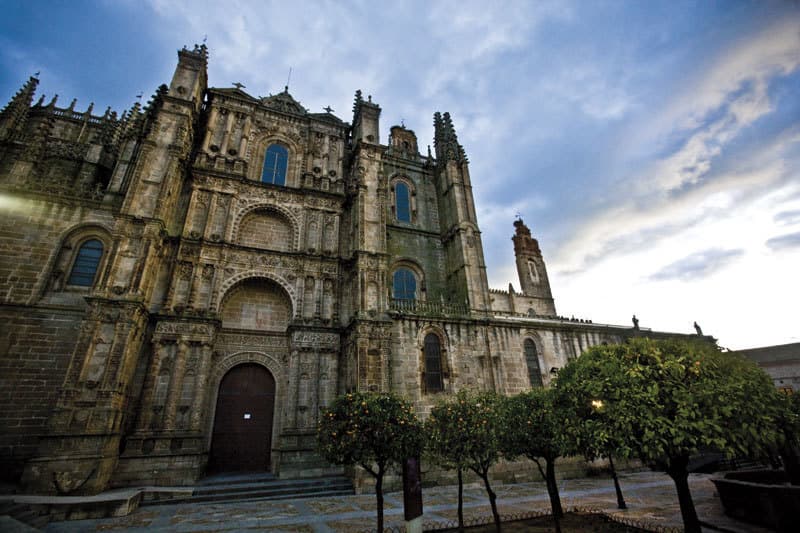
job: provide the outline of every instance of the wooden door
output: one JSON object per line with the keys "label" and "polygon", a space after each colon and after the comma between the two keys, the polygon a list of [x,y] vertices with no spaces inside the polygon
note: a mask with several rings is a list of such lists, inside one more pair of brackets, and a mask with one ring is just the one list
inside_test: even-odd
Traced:
{"label": "wooden door", "polygon": [[275,381],[271,374],[262,366],[254,364],[243,364],[233,368],[224,376],[220,384],[216,407],[209,466],[210,472],[269,471],[275,392]]}

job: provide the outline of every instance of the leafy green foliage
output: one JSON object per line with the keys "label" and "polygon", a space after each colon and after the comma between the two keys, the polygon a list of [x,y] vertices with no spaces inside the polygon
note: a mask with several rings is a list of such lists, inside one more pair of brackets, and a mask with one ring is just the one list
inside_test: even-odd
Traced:
{"label": "leafy green foliage", "polygon": [[563,368],[556,382],[559,399],[573,413],[564,429],[588,457],[610,453],[625,457],[636,456],[668,473],[675,483],[686,532],[700,532],[700,527],[687,482],[689,457],[704,448],[713,448],[730,456],[764,457],[782,439],[778,429],[779,405],[771,379],[752,362],[734,354],[721,352],[717,347],[701,340],[659,340],[636,338],[623,345],[593,347]]}
{"label": "leafy green foliage", "polygon": [[440,402],[434,406],[426,422],[426,433],[428,437],[427,449],[438,463],[449,468],[469,469],[480,475],[499,459],[500,451],[500,435],[501,425],[499,419],[501,398],[493,392],[475,393],[461,390],[456,396]]}
{"label": "leafy green foliage", "polygon": [[[555,461],[558,457],[569,454],[572,448],[563,429],[565,422],[565,412],[557,402],[554,389],[535,388],[504,400],[503,405],[504,430],[501,437],[501,447],[505,456],[511,458],[521,455],[534,461],[547,484],[553,514],[557,521],[563,514],[555,474]],[[545,461],[545,468],[542,467],[541,460]]]}
{"label": "leafy green foliage", "polygon": [[[425,425],[428,437],[427,450],[440,465],[458,470],[460,479],[460,472],[465,469],[469,469],[476,473],[483,481],[488,494],[497,530],[500,531],[500,519],[496,504],[496,494],[492,491],[488,476],[489,468],[499,460],[501,449],[500,435],[505,427],[502,418],[501,397],[494,392],[482,392],[478,393],[462,390],[456,396],[440,402],[432,410]],[[459,523],[463,524],[461,501],[459,496]]]}
{"label": "leafy green foliage", "polygon": [[422,447],[422,435],[421,426],[411,405],[393,394],[356,392],[341,396],[334,401],[330,407],[321,413],[318,431],[318,448],[321,455],[330,463],[344,465],[360,465],[374,476],[381,474],[392,464],[398,464],[407,457],[418,456]]}
{"label": "leafy green foliage", "polygon": [[503,403],[505,426],[501,439],[503,452],[506,457],[524,456],[532,460],[545,459],[554,459],[568,453],[568,443],[563,431],[564,417],[555,404],[555,397],[553,388],[537,388],[505,399]]}
{"label": "leafy green foliage", "polygon": [[709,446],[729,455],[763,456],[768,446],[778,439],[776,428],[776,393],[769,377],[753,363],[737,355],[721,352],[715,346],[701,341],[636,339],[623,345],[595,346],[563,368],[556,382],[559,399],[574,412],[564,430],[587,455],[593,457],[609,452],[625,457],[637,456],[647,462],[665,466],[670,457],[687,456]]}
{"label": "leafy green foliage", "polygon": [[318,449],[323,458],[334,464],[347,465],[360,465],[376,479],[377,517],[377,530],[383,532],[383,497],[382,486],[384,474],[394,465],[399,465],[408,457],[419,457],[423,446],[422,428],[411,405],[393,394],[355,392],[338,397],[329,408],[321,413],[318,429]]}

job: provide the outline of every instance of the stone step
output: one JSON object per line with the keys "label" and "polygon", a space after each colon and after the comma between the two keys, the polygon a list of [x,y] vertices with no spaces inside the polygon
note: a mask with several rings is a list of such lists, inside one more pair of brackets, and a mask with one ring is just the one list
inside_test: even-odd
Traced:
{"label": "stone step", "polygon": [[234,476],[224,480],[220,483],[208,484],[200,484],[194,487],[190,495],[184,490],[171,496],[161,491],[150,496],[146,492],[140,506],[188,503],[245,501],[264,499],[281,499],[349,495],[354,493],[351,482],[346,478],[339,476],[305,479],[282,480],[273,478],[268,479],[254,480],[253,476],[243,476],[238,479]]}
{"label": "stone step", "polygon": [[0,505],[0,516],[7,516],[15,521],[26,525],[35,529],[40,529],[47,525],[49,518],[45,509],[39,509],[28,504],[24,504],[12,502],[2,502]]}

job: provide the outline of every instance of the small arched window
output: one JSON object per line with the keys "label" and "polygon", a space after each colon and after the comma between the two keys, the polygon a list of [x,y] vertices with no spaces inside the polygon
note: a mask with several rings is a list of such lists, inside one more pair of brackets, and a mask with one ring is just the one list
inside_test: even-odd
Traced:
{"label": "small arched window", "polygon": [[395,185],[395,204],[396,219],[401,222],[411,222],[410,194],[408,186],[402,182],[397,182]]}
{"label": "small arched window", "polygon": [[92,287],[95,277],[103,252],[103,245],[101,241],[97,239],[91,239],[86,241],[80,246],[67,282],[68,285]]}
{"label": "small arched window", "polygon": [[403,300],[416,300],[416,279],[412,271],[406,268],[400,268],[395,271],[393,278],[393,298]]}
{"label": "small arched window", "polygon": [[430,333],[426,335],[424,342],[424,349],[425,373],[424,380],[426,393],[443,392],[443,382],[441,358],[441,346],[439,337],[435,333]]}
{"label": "small arched window", "polygon": [[542,378],[539,363],[537,349],[535,343],[530,339],[526,339],[524,342],[524,350],[525,358],[528,370],[530,386],[533,387],[539,387],[543,386]]}
{"label": "small arched window", "polygon": [[288,149],[278,144],[272,144],[267,148],[262,173],[261,182],[268,183],[285,186],[288,163]]}

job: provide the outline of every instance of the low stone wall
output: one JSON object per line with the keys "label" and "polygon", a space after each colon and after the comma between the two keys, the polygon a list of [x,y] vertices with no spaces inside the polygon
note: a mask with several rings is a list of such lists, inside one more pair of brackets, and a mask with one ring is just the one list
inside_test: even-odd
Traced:
{"label": "low stone wall", "polygon": [[800,522],[800,486],[790,485],[784,472],[778,471],[763,470],[757,471],[729,472],[720,477],[710,479],[715,485],[726,514],[740,520],[773,528],[779,532],[794,532]]}
{"label": "low stone wall", "polygon": [[[490,480],[493,486],[498,485],[539,481],[544,481],[535,463],[527,459],[512,461],[501,461],[490,469]],[[610,472],[607,459],[588,462],[577,456],[557,459],[555,470],[557,479],[570,479],[597,476],[608,476],[610,482]],[[421,466],[423,487],[430,487],[457,484],[457,472],[453,470],[446,470],[423,460]],[[374,493],[374,478],[361,468],[349,469],[346,473],[352,480],[357,494]],[[397,472],[386,476],[384,483],[384,491],[389,492],[402,490],[402,478]],[[615,460],[615,466],[618,472],[639,471],[646,469],[639,461]],[[482,480],[471,471],[465,471],[463,477],[464,484],[483,484]],[[542,461],[542,469],[546,465]]]}

